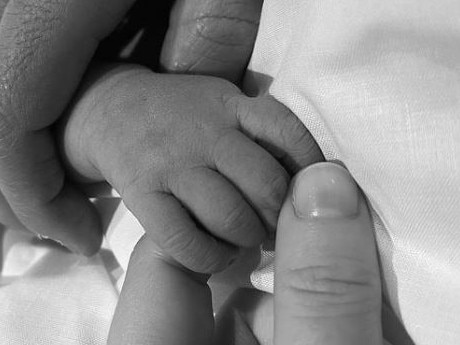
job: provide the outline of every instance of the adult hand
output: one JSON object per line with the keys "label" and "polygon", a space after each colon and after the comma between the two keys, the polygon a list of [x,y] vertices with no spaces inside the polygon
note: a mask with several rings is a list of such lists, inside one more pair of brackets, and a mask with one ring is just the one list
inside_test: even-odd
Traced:
{"label": "adult hand", "polygon": [[293,191],[283,207],[280,218],[278,230],[275,272],[275,333],[274,344],[295,344],[304,343],[336,345],[362,344],[373,345],[382,344],[381,316],[381,286],[374,238],[368,210],[364,199],[352,178],[344,168],[330,163],[323,163],[309,167],[297,176],[293,183]]}
{"label": "adult hand", "polygon": [[[74,251],[89,255],[94,254],[98,249],[102,238],[97,214],[85,195],[76,188],[66,177],[58,155],[53,134],[53,125],[65,110],[100,42],[110,34],[136,0],[62,0],[58,1],[44,0],[0,0],[0,43],[0,191],[9,207],[7,220],[2,222],[19,224],[38,234],[58,240]],[[188,55],[183,49],[180,53],[173,53],[183,45],[187,46],[187,37],[172,40],[172,33],[165,47],[163,61],[166,66],[188,66],[179,62]],[[193,22],[205,32],[218,22],[223,24],[224,30],[231,27],[220,20],[212,21],[226,7],[222,6],[216,11],[214,6],[206,1],[200,0],[204,8],[212,8],[211,16]],[[232,75],[246,66],[241,61],[235,70],[235,64],[213,66],[210,72],[220,71],[225,75]],[[198,47],[194,54],[198,56],[206,50],[202,43],[209,37],[201,35],[194,47]],[[255,36],[255,29],[252,36],[239,36],[251,47]],[[238,13],[250,13],[258,19],[259,12],[238,10]],[[182,26],[182,19],[172,23],[171,31],[176,25]],[[244,5],[236,5],[240,9],[257,7]],[[175,18],[181,18],[180,11],[176,10]],[[168,56],[174,57],[174,63],[169,63]],[[225,4],[225,0],[214,2]],[[218,54],[227,54],[226,50]],[[174,67],[178,72],[182,69]],[[226,12],[220,17],[225,18]]]}
{"label": "adult hand", "polygon": [[[369,215],[365,201],[351,177],[344,168],[330,163],[320,163],[304,170],[295,179],[280,216],[277,238],[277,251],[275,277],[274,316],[274,345],[312,344],[343,345],[354,344],[383,345],[380,316],[381,310],[381,289],[375,244]],[[178,266],[159,252],[152,251],[152,243],[143,238],[134,251],[129,266],[125,283],[111,328],[108,344],[162,344],[166,345],[187,344],[242,344],[249,345],[258,344],[261,337],[253,333],[250,326],[254,321],[243,320],[249,316],[258,314],[246,304],[240,311],[235,304],[224,309],[231,316],[217,318],[225,324],[216,325],[218,332],[215,332],[210,290],[206,283],[207,277],[195,274]]]}
{"label": "adult hand", "polygon": [[177,0],[172,10],[171,17],[171,26],[166,35],[161,56],[162,67],[169,72],[210,75],[223,78],[236,83],[241,80],[252,52],[258,29],[263,0],[247,0],[243,1],[225,0]]}
{"label": "adult hand", "polygon": [[66,179],[57,153],[51,127],[65,109],[101,39],[108,35],[132,4],[134,0],[98,0],[70,0],[62,1],[10,0],[4,9],[0,27],[0,189],[17,217],[29,229],[37,233],[60,241],[75,251],[90,255],[100,247],[101,235],[97,214],[86,197]]}

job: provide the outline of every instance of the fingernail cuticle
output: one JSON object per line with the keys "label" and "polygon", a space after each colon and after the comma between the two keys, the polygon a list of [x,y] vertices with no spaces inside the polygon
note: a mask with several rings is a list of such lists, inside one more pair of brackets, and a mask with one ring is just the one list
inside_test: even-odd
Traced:
{"label": "fingernail cuticle", "polygon": [[321,163],[312,166],[304,170],[296,179],[293,189],[292,198],[292,202],[296,216],[300,218],[332,218],[351,217],[356,216],[359,212],[359,192],[356,184],[351,176],[346,169],[338,165],[331,163]]}

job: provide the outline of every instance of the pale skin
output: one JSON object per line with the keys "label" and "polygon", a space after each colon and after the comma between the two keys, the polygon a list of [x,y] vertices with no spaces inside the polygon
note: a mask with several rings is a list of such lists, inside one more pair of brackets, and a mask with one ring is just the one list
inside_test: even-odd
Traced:
{"label": "pale skin", "polygon": [[[353,180],[345,169],[331,164],[310,167],[295,178],[280,214],[277,231],[277,255],[274,297],[247,291],[238,291],[214,318],[207,273],[225,267],[225,247],[220,247],[216,253],[205,250],[211,239],[197,235],[211,233],[221,243],[245,246],[250,230],[240,223],[235,230],[244,232],[224,231],[221,224],[204,232],[190,217],[190,213],[202,224],[219,209],[224,211],[234,196],[226,187],[228,180],[212,179],[218,174],[225,178],[228,170],[211,168],[204,157],[233,157],[224,152],[232,149],[227,143],[216,156],[220,140],[230,134],[222,135],[220,131],[238,131],[242,129],[257,141],[269,140],[268,148],[277,147],[279,151],[298,153],[298,146],[316,148],[311,142],[302,142],[309,136],[307,131],[295,139],[296,130],[288,131],[283,125],[296,123],[295,116],[269,97],[247,98],[232,85],[222,80],[207,77],[159,76],[136,66],[118,66],[96,74],[77,98],[64,127],[64,141],[68,160],[80,177],[94,181],[105,177],[115,186],[123,186],[125,181],[135,181],[136,198],[129,200],[130,185],[119,190],[133,212],[147,209],[157,222],[143,225],[148,235],[140,241],[132,256],[126,279],[109,336],[109,344],[246,344],[317,344],[340,345],[362,344],[379,345],[384,344],[381,327],[381,296],[379,272],[371,222],[365,201]],[[201,247],[165,247],[161,231],[167,229],[178,239],[199,236],[194,242]],[[253,183],[258,184],[278,163],[264,165],[264,154],[251,156],[257,163],[250,169],[259,176]],[[283,155],[290,158],[291,166],[309,165],[304,155]],[[169,210],[153,208],[163,203],[165,192],[174,202]],[[236,133],[231,145],[238,147],[246,142]],[[249,152],[258,145],[252,141],[249,146],[241,146],[241,152]],[[232,167],[244,167],[237,154],[235,161],[230,160]],[[158,186],[177,186],[166,191],[151,182],[162,181]],[[195,189],[202,177],[205,181],[204,189]],[[132,178],[133,172],[149,178]],[[188,213],[183,207],[173,208],[176,202],[188,208]],[[271,323],[274,327],[262,328],[258,325]],[[250,180],[251,175],[242,174],[242,180]],[[208,262],[224,264],[209,268]],[[180,122],[163,115],[169,112]],[[155,197],[158,192],[161,201],[157,203]],[[189,196],[194,203],[185,203]],[[180,194],[180,189],[191,194]],[[285,132],[292,134],[283,139]]]}
{"label": "pale skin", "polygon": [[[100,42],[112,32],[133,4],[135,0],[39,0],[0,0],[0,62],[0,195],[1,223],[10,229],[28,229],[37,234],[57,240],[75,252],[92,256],[99,248],[102,237],[100,223],[96,212],[85,194],[66,174],[56,146],[52,128],[70,102]],[[165,70],[193,73],[208,73],[237,81],[242,74],[252,49],[260,13],[261,1],[196,0],[192,2],[177,1],[171,16],[171,23],[163,49],[161,61]],[[233,41],[228,44],[221,37],[228,37],[229,32],[233,33]],[[243,31],[240,24],[243,20],[245,24]]]}
{"label": "pale skin", "polygon": [[[180,266],[159,250],[153,242],[144,237],[136,247],[131,258],[126,279],[110,332],[108,344],[197,345],[219,344],[226,345],[295,345],[299,344],[324,345],[390,345],[382,337],[381,316],[381,293],[378,263],[371,222],[366,204],[359,190],[346,170],[331,163],[325,163],[303,171],[295,178],[281,211],[277,234],[274,296],[251,290],[237,291],[214,319],[211,300],[211,291],[206,283],[209,276],[196,274]],[[325,207],[328,200],[339,211],[331,213],[331,207]]]}
{"label": "pale skin", "polygon": [[248,98],[236,87],[223,79],[199,76],[159,75],[138,66],[129,65],[111,67],[93,73],[76,99],[63,128],[63,148],[67,162],[81,180],[92,183],[106,180],[118,191],[126,204],[143,226],[150,237],[167,253],[184,266],[196,272],[210,273],[222,270],[237,257],[238,249],[257,246],[275,229],[280,208],[290,180],[290,173],[322,159],[322,154],[308,131],[293,113],[270,97]]}
{"label": "pale skin", "polygon": [[[0,68],[2,92],[2,157],[0,173],[1,189],[6,198],[2,198],[3,207],[2,222],[16,228],[26,228],[61,241],[77,252],[90,255],[98,248],[100,240],[98,220],[86,197],[65,180],[52,143],[49,128],[60,116],[76,86],[99,40],[108,33],[129,6],[129,1],[110,2],[114,7],[107,8],[102,0],[95,6],[103,12],[93,11],[105,20],[86,15],[95,2],[79,1],[55,2],[9,1],[7,15],[2,18],[0,30],[1,41],[7,48],[0,52],[1,62],[5,61]],[[129,322],[112,330],[111,342],[121,338],[116,332],[142,340],[159,341],[163,344],[206,344],[212,341],[212,313],[209,309],[210,300],[204,283],[206,278],[182,268],[162,254],[162,249],[142,241],[131,263],[128,283],[134,279],[143,292],[132,295],[131,300],[125,297],[133,293],[132,285],[126,285],[117,314],[125,321],[130,314]],[[351,344],[350,340],[366,341],[370,339],[379,345],[379,319],[371,317],[372,338],[362,338],[360,324],[338,317],[334,322],[351,324],[353,337],[348,339],[344,333],[333,333],[337,329],[325,324],[318,334],[305,331],[311,329],[302,324],[292,323],[292,315],[281,312],[284,301],[294,300],[299,297],[286,295],[276,305],[275,314],[277,334],[276,344],[293,344],[300,340],[331,333],[343,345]],[[209,266],[212,250],[203,256],[195,256],[190,260],[176,248],[165,248],[186,265],[201,271],[219,270],[226,261],[225,257],[234,247],[219,247],[219,260]],[[279,161],[282,169],[295,171],[308,163],[302,161],[297,150],[290,151],[276,144],[263,148]],[[109,168],[104,172],[92,163],[97,162],[103,168],[106,163],[93,157],[87,167],[79,171],[78,164],[73,167],[88,181],[96,181],[110,175]],[[274,106],[271,99],[254,101],[236,101],[236,108],[250,109],[255,113]],[[169,223],[182,236],[189,231],[193,233],[197,226],[183,217],[179,223]],[[264,207],[259,209],[249,207],[266,229],[274,226]],[[267,128],[258,128],[256,120],[246,135],[257,138],[268,136]],[[374,278],[367,292],[373,296],[376,308],[370,315],[375,317],[379,305]],[[164,282],[163,289],[151,289],[150,271]],[[226,232],[213,235],[237,246],[242,245],[240,235],[228,241]],[[156,297],[161,301],[180,301],[177,305],[165,302],[155,309],[145,301],[154,301]],[[254,334],[245,332],[244,344],[255,344]],[[46,66],[59,66],[69,74],[57,74]],[[285,268],[290,269],[293,263],[277,265],[277,275]],[[56,23],[68,29],[46,31]],[[296,236],[290,249],[303,242]],[[44,28],[45,35],[29,38]],[[370,257],[371,271],[375,270],[374,260]],[[233,117],[239,117],[241,110],[234,110]],[[42,18],[39,24],[29,18]],[[199,236],[205,245],[210,240]],[[0,5],[2,12],[6,5],[4,0]],[[164,321],[175,327],[164,327]],[[298,339],[287,338],[297,333]],[[287,246],[277,252],[287,252]],[[193,320],[188,313],[183,310],[193,312]],[[90,156],[83,155],[81,163]],[[70,11],[61,11],[66,5]],[[24,74],[24,65],[30,69]],[[125,182],[122,175],[117,181]],[[312,163],[317,159],[307,157]],[[287,224],[278,229],[288,229]],[[59,229],[69,229],[64,234]],[[153,292],[153,297],[144,292]],[[57,46],[63,49],[51,50]],[[140,306],[135,301],[143,301]],[[151,318],[154,309],[156,316]]]}

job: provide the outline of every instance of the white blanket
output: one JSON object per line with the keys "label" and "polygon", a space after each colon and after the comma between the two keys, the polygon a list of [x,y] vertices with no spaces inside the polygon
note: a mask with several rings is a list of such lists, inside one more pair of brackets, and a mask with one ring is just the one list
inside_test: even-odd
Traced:
{"label": "white blanket", "polygon": [[[299,115],[314,136],[328,159],[339,160],[345,164],[367,196],[373,209],[386,298],[416,345],[460,345],[460,0],[265,0],[261,26],[246,83],[254,93],[269,92]],[[89,260],[68,254],[56,247],[40,244],[29,236],[9,235],[6,240],[4,269],[0,290],[0,339],[8,344],[104,344],[118,294],[118,288],[132,248],[142,233],[142,229],[121,206],[110,222],[105,252]],[[271,253],[266,253],[261,269],[252,275],[253,284],[270,292],[273,275]]]}

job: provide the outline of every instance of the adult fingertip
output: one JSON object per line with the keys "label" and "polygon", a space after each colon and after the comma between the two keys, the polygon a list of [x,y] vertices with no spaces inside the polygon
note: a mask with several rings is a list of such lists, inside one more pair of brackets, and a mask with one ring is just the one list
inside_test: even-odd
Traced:
{"label": "adult fingertip", "polygon": [[62,224],[68,228],[62,230],[63,236],[58,232],[51,238],[63,241],[61,243],[74,253],[89,257],[94,256],[100,249],[102,244],[103,236],[102,226],[99,214],[93,204],[82,194],[74,190],[71,198],[61,205],[61,211],[66,207],[69,213],[73,208],[73,215],[67,218],[67,224]]}
{"label": "adult fingertip", "polygon": [[300,172],[294,179],[290,194],[281,211],[277,235],[275,273],[275,344],[293,344],[307,338],[317,339],[318,343],[337,344],[363,344],[382,345],[382,336],[380,316],[381,298],[379,271],[372,225],[365,201],[350,174],[341,166],[331,163],[319,163]]}
{"label": "adult fingertip", "polygon": [[50,202],[40,205],[34,209],[29,209],[29,214],[24,214],[24,205],[18,214],[22,215],[22,220],[29,230],[35,233],[39,238],[46,239],[50,239],[69,249],[73,253],[86,256],[92,256],[98,252],[101,246],[103,237],[101,221],[94,205],[81,192],[71,185],[66,185]]}
{"label": "adult fingertip", "polygon": [[63,243],[69,250],[75,254],[82,255],[87,257],[91,257],[97,254],[101,248],[102,242],[102,233],[101,235],[100,230],[96,225],[86,229],[91,230],[91,232],[85,240],[80,240],[74,241],[77,243],[69,243],[71,244]]}
{"label": "adult fingertip", "polygon": [[325,162],[312,165],[301,171],[296,177],[293,185],[292,198],[292,203],[295,213],[298,218],[329,218],[352,217],[356,216],[359,211],[359,199],[360,199],[358,187],[347,170],[341,166],[330,162]]}

